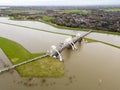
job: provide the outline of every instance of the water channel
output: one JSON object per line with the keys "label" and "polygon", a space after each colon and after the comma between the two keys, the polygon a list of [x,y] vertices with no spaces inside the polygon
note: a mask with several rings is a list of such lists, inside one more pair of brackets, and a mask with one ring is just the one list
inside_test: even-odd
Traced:
{"label": "water channel", "polygon": [[[85,32],[83,31],[79,31],[71,30],[59,29],[44,23],[35,21],[24,21],[10,20],[10,19],[5,17],[1,17],[0,20],[0,22],[8,23],[17,25],[26,26],[28,27],[40,29],[48,31],[56,32],[68,34],[76,35],[77,33],[81,33],[81,34]],[[86,37],[93,39],[101,41],[112,44],[118,46],[120,46],[120,36],[108,34],[97,33],[93,33],[91,34]]]}
{"label": "water channel", "polygon": [[[82,42],[81,44],[77,43],[76,46],[77,46],[77,50],[72,51],[67,49],[62,53],[63,59],[64,57],[65,72],[66,72],[64,76],[60,78],[26,78],[20,77],[18,73],[15,71],[6,72],[0,75],[0,89],[3,90],[68,90],[66,89],[73,90],[120,90],[120,77],[119,79],[120,73],[120,49],[113,47],[100,43],[97,42],[91,43]],[[43,51],[44,52],[49,49],[50,46],[54,44],[55,45],[59,45],[62,41],[71,36],[68,36],[56,34],[45,32],[29,29],[24,28],[20,27],[3,24],[0,24],[0,36],[3,37],[10,39],[19,43],[25,47],[28,50],[33,53],[38,53]],[[2,54],[4,53],[0,53],[0,59],[5,60],[7,59],[5,55]]]}

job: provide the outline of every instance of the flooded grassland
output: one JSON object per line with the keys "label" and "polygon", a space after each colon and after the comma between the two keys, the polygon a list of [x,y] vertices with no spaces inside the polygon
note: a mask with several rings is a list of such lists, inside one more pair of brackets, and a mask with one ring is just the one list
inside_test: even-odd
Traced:
{"label": "flooded grassland", "polygon": [[[77,33],[81,33],[81,34],[85,32],[81,30],[79,31],[73,30],[59,29],[50,25],[40,22],[34,21],[23,21],[11,20],[8,18],[2,17],[1,19],[0,17],[0,22],[5,23],[11,24],[15,25],[28,27],[38,29],[36,30],[41,30],[54,32],[66,34],[76,35]],[[94,32],[85,37],[89,38],[104,42],[117,46],[120,46],[120,36],[116,35],[109,34],[97,33]]]}
{"label": "flooded grassland", "polygon": [[[31,77],[27,78],[19,76],[19,75],[16,71],[11,72],[7,72],[0,75],[0,86],[1,90],[51,90],[67,90],[65,89],[74,90],[119,90],[120,88],[119,84],[120,82],[120,77],[119,79],[120,73],[120,49],[110,46],[97,42],[92,43],[88,43],[83,41],[81,44],[79,43],[76,44],[77,48],[77,50],[72,51],[71,49],[67,49],[62,52],[62,55],[64,59],[64,67],[65,73],[63,77],[57,78],[43,78]],[[57,45],[57,46],[67,38],[71,36],[68,36],[44,32],[30,29],[14,26],[4,24],[0,24],[0,37],[4,37],[19,43],[29,51],[33,53],[38,53],[45,52],[49,49],[51,45]],[[28,69],[24,66],[24,72],[28,73],[27,72]],[[4,54],[0,54],[2,58],[3,58]],[[39,65],[35,66],[39,68]]]}
{"label": "flooded grassland", "polygon": [[80,46],[78,43],[78,50],[74,51],[70,50],[66,50],[62,53],[64,60],[65,71],[65,75],[63,77],[59,78],[24,78],[19,76],[14,73],[16,72],[10,73],[4,73],[1,75],[0,76],[0,85],[3,90],[8,90],[8,88],[14,90],[28,90],[26,89],[33,90],[40,90],[38,89],[47,90],[55,90],[55,89],[59,90],[63,89],[64,90],[68,89],[73,90],[113,90],[117,89],[119,90],[120,88],[119,84],[120,82],[119,75],[120,77],[120,64],[119,66],[120,60],[119,62],[120,56],[120,50],[116,48],[99,43],[82,43]]}

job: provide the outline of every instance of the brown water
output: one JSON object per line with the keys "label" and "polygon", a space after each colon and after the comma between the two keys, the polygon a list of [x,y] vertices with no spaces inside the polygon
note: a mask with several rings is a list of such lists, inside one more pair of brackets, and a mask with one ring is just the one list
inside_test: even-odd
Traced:
{"label": "brown water", "polygon": [[4,53],[0,48],[0,69],[2,69],[6,67],[13,65],[12,64]]}
{"label": "brown water", "polygon": [[112,47],[99,43],[83,43],[80,45],[81,44],[77,44],[78,50],[74,51],[70,50],[66,50],[62,53],[63,55],[65,67],[65,72],[66,70],[65,76],[61,78],[44,78],[46,79],[38,78],[22,78],[17,75],[14,73],[10,73],[8,72],[1,75],[0,76],[0,89],[3,90],[68,90],[66,89],[73,90],[120,90],[120,77],[119,79],[120,73],[120,49],[119,49]]}
{"label": "brown water", "polygon": [[[26,28],[14,26],[3,24],[0,23],[0,36],[3,37],[7,38],[16,42],[17,42],[27,49],[29,51],[33,53],[41,53],[45,52],[49,49],[51,45],[57,45],[64,41],[66,37],[67,38],[70,36],[68,36],[57,34],[50,33],[36,30]],[[45,47],[47,48],[42,48]]]}
{"label": "brown water", "polygon": [[[62,33],[76,35],[77,33],[81,33],[81,34],[85,32],[83,31],[79,31],[71,30],[59,29],[49,25],[41,22],[31,21],[21,21],[13,20],[9,20],[9,18],[2,17],[1,19],[0,17],[0,22],[10,23],[13,24],[25,26],[29,27],[34,28],[45,30],[49,31]],[[120,36],[107,34],[97,33],[92,33],[87,36],[86,37],[97,40],[112,44],[118,46],[120,46]]]}
{"label": "brown water", "polygon": [[[62,54],[64,59],[65,69],[66,72],[64,77],[58,78],[44,78],[46,79],[40,78],[24,78],[20,77],[18,73],[14,71],[6,72],[0,75],[0,90],[68,90],[66,89],[73,90],[120,90],[120,49],[119,49],[99,43],[87,43],[83,42],[82,44],[77,44],[78,50],[74,51],[70,50],[65,50]],[[33,53],[35,53],[44,52],[48,50],[51,45],[59,45],[59,43],[64,41],[64,39],[70,37],[68,36],[60,35],[29,29],[9,25],[1,24],[0,25],[0,36],[10,39],[19,43],[25,47],[28,50]],[[2,53],[4,52],[0,51],[0,59],[4,60],[7,57]],[[1,62],[0,61],[0,66],[3,62],[5,61]],[[114,39],[116,38],[111,38]]]}

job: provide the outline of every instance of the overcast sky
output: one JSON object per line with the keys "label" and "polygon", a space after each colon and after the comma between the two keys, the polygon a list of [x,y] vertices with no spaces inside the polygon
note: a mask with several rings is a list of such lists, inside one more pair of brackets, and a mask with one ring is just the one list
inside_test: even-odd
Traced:
{"label": "overcast sky", "polygon": [[21,5],[19,6],[24,5],[38,5],[36,6],[40,5],[44,5],[42,6],[47,5],[55,5],[53,6],[62,5],[68,5],[66,6],[71,5],[120,5],[120,0],[0,0],[0,5]]}

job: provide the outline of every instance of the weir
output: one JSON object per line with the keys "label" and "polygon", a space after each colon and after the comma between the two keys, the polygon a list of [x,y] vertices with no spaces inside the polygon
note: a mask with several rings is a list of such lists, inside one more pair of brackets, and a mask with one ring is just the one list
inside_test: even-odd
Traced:
{"label": "weir", "polygon": [[[75,37],[75,38],[73,38],[71,40],[70,39],[67,41],[67,44],[65,40],[65,43],[63,43],[60,47],[57,47],[54,51],[54,52],[50,54],[50,56],[54,57],[54,58],[58,58],[58,55],[60,58],[61,59],[61,56],[60,54],[63,50],[67,48],[72,48],[73,50],[76,49],[75,43],[77,43],[77,42],[81,42],[83,38],[89,34],[93,31],[91,30],[90,31],[82,35],[81,35],[80,34]],[[62,60],[59,60],[62,61]],[[59,55],[60,55],[60,56]]]}
{"label": "weir", "polygon": [[5,69],[0,70],[0,73],[4,72],[17,67],[25,64],[36,60],[39,59],[43,58],[48,56],[48,55],[53,57],[54,58],[58,58],[59,55],[59,60],[62,61],[63,61],[61,53],[65,48],[72,48],[73,50],[77,49],[75,45],[75,43],[80,42],[81,42],[82,38],[91,33],[93,31],[90,31],[82,35],[78,34],[80,35],[78,35],[74,38],[70,38],[66,39],[64,43],[61,45],[63,46],[61,46],[57,48],[57,47],[53,45],[51,46],[52,50],[53,50],[55,51],[50,53],[52,54],[48,54],[41,56],[31,59],[28,60],[18,64],[8,67],[4,68]]}

